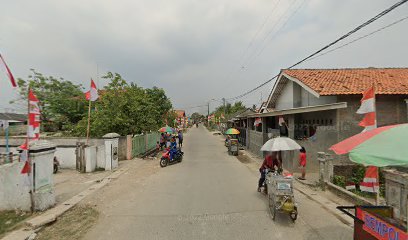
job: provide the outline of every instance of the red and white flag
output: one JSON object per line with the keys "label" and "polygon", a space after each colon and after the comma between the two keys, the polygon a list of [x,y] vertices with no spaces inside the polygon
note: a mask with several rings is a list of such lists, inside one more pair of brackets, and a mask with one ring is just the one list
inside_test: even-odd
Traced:
{"label": "red and white flag", "polygon": [[364,118],[363,119],[359,124],[361,126],[366,128],[363,131],[363,132],[374,129],[377,127],[376,119],[375,98],[375,94],[374,87],[372,87],[368,89],[363,93],[363,97],[361,101],[361,105],[360,107],[357,111],[358,114],[365,114]]}
{"label": "red and white flag", "polygon": [[364,176],[363,182],[360,183],[360,190],[362,191],[375,193],[379,191],[378,169],[378,168],[374,166],[368,166],[366,170],[365,177]]}
{"label": "red and white flag", "polygon": [[254,122],[254,126],[258,126],[257,127],[261,124],[262,124],[262,119],[260,118],[256,118]]}
{"label": "red and white flag", "polygon": [[8,77],[13,87],[17,87],[17,85],[14,77],[1,54],[0,55],[0,67],[5,73]]}
{"label": "red and white flag", "polygon": [[284,116],[279,116],[278,120],[279,126],[284,126],[285,125],[285,121],[283,117]]}
{"label": "red and white flag", "polygon": [[29,93],[29,105],[28,134],[28,139],[32,141],[38,140],[40,136],[40,122],[41,122],[40,118],[40,114],[39,101],[35,95],[34,94],[32,90],[30,90]]}
{"label": "red and white flag", "polygon": [[85,93],[86,99],[87,100],[91,101],[95,101],[99,98],[98,91],[96,85],[93,80],[92,78],[91,81],[91,86],[89,91]]}
{"label": "red and white flag", "polygon": [[23,169],[21,170],[21,174],[29,174],[31,171],[31,165],[30,160],[28,157],[29,146],[31,142],[39,140],[40,134],[40,123],[41,121],[40,116],[41,114],[39,105],[39,101],[31,89],[29,90],[28,99],[29,104],[28,115],[28,122],[27,139],[25,143],[19,147],[19,148],[23,150],[22,154],[21,155],[21,160],[26,162],[25,163]]}

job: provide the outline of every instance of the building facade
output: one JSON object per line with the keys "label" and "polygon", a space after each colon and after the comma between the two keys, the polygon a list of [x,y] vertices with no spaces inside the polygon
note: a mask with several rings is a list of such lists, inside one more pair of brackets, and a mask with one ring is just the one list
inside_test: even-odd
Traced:
{"label": "building facade", "polygon": [[[308,163],[307,170],[315,173],[318,169],[317,152],[328,152],[330,146],[363,130],[358,124],[364,116],[356,113],[361,104],[362,93],[374,85],[376,96],[377,126],[381,126],[404,123],[408,122],[408,68],[363,68],[361,69],[300,69],[282,70],[270,94],[266,105],[257,113],[249,114],[245,119],[247,128],[246,145],[247,149],[261,156],[260,147],[269,139],[276,136],[287,136],[295,140],[307,149]],[[297,170],[298,152],[288,152],[283,154],[285,168],[289,170]],[[345,164],[349,163],[347,156],[335,156],[337,164]],[[254,122],[257,118],[261,118],[263,123],[255,126]]]}

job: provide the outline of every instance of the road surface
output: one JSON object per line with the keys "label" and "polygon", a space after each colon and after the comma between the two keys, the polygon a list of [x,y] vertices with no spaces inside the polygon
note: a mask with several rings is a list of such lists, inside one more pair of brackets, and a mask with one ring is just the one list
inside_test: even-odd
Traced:
{"label": "road surface", "polygon": [[130,170],[86,201],[96,205],[102,215],[94,227],[86,234],[85,239],[172,239],[176,240],[183,239],[303,239],[309,240],[314,239],[352,239],[352,229],[341,222],[332,214],[323,209],[321,205],[311,200],[300,193],[294,192],[299,205],[299,218],[294,224],[287,215],[276,215],[276,221],[272,221],[268,213],[266,197],[256,191],[256,187],[259,175],[255,170],[242,163],[235,157],[228,155],[220,137],[211,135],[203,126],[191,128],[185,136],[184,147],[185,156],[183,162],[163,168],[159,168],[159,160],[134,160],[146,162],[142,165]]}

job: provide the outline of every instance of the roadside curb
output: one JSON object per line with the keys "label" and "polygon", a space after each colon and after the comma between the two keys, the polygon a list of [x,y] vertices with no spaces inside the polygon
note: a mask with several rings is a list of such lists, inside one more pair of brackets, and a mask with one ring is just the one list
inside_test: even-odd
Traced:
{"label": "roadside curb", "polygon": [[318,183],[317,182],[315,183],[311,183],[310,181],[304,180],[299,180],[298,178],[294,178],[297,182],[301,184],[312,188],[316,188],[318,187]]}
{"label": "roadside curb", "polygon": [[346,225],[352,228],[353,228],[354,224],[353,220],[348,216],[343,213],[339,213],[341,212],[337,210],[337,204],[329,200],[329,201],[322,202],[325,200],[317,194],[319,193],[312,194],[309,192],[299,188],[300,187],[294,187],[297,191],[306,196],[306,197],[322,206],[323,210],[324,209],[333,215],[339,220]]}
{"label": "roadside curb", "polygon": [[72,208],[85,198],[105,186],[113,180],[118,178],[121,175],[126,172],[131,168],[125,167],[115,171],[111,174],[103,178],[83,191],[64,202],[46,211],[42,214],[38,216],[26,221],[25,223],[28,227],[14,231],[5,236],[2,240],[25,240],[30,239],[35,234],[36,230],[47,224],[54,222],[59,217]]}

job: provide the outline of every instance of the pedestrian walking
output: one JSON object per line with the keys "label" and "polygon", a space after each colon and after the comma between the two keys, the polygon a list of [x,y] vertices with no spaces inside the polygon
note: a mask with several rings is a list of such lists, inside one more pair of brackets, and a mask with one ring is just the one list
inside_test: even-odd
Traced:
{"label": "pedestrian walking", "polygon": [[306,174],[306,150],[303,146],[300,150],[299,159],[299,167],[301,171],[301,177],[297,178],[301,180],[306,180],[305,176]]}
{"label": "pedestrian walking", "polygon": [[179,130],[178,134],[179,144],[179,148],[182,148],[183,142],[183,134],[181,130]]}
{"label": "pedestrian walking", "polygon": [[166,144],[164,133],[161,133],[160,140],[160,148],[162,151],[165,146]]}
{"label": "pedestrian walking", "polygon": [[166,147],[169,148],[171,144],[171,134],[170,133],[166,133]]}

